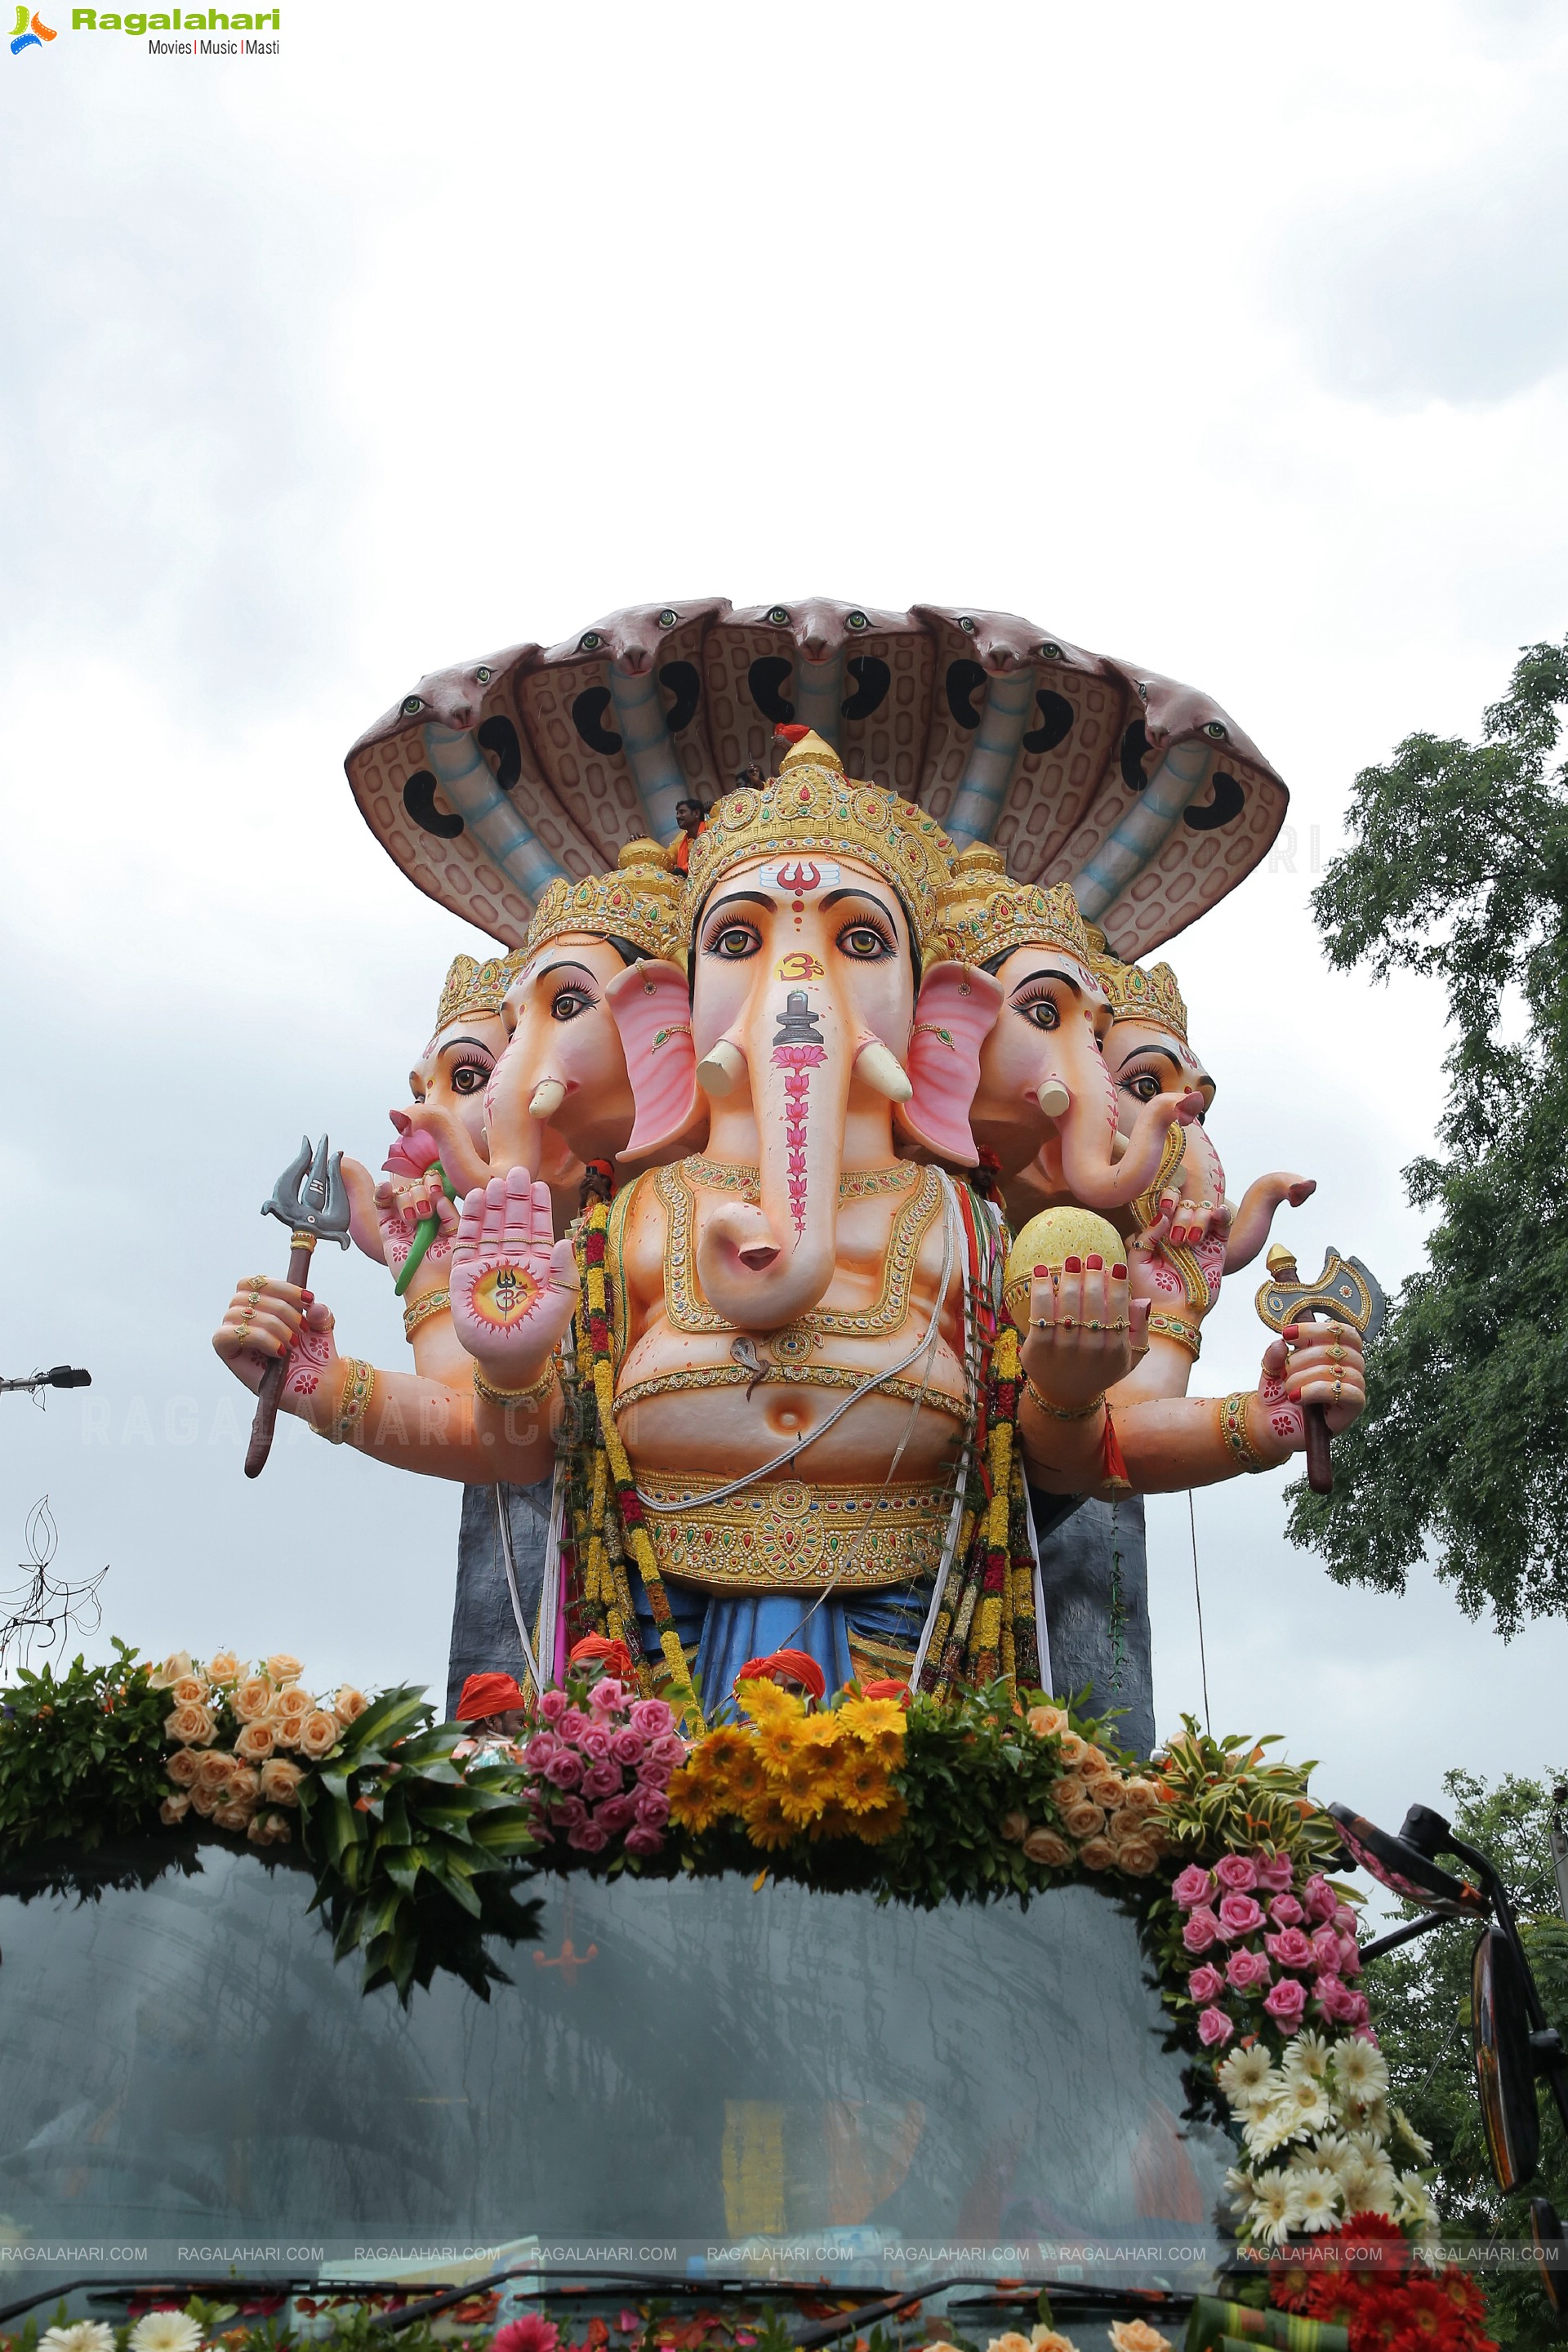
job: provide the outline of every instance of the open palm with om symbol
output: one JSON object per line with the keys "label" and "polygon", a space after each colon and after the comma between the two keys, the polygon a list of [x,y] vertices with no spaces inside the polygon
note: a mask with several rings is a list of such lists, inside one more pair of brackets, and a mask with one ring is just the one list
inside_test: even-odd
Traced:
{"label": "open palm with om symbol", "polygon": [[553,1242],[550,1190],[520,1167],[468,1192],[463,1202],[448,1279],[454,1332],[492,1385],[506,1389],[525,1387],[541,1373],[569,1325],[578,1295],[572,1242]]}

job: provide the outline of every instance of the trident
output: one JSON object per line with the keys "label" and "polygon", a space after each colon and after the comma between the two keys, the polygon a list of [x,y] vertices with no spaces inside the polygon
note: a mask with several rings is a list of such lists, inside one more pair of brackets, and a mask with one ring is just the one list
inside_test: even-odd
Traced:
{"label": "trident", "polygon": [[[329,1156],[329,1139],[324,1133],[313,1153],[307,1135],[299,1152],[281,1175],[259,1213],[273,1216],[290,1229],[290,1253],[287,1279],[291,1286],[304,1287],[312,1254],[319,1240],[331,1240],[347,1249],[351,1211],[347,1192],[341,1176],[341,1152]],[[279,1402],[288,1370],[287,1354],[268,1364],[258,1391],[251,1435],[244,1466],[246,1476],[255,1478],[266,1465],[271,1446]]]}
{"label": "trident", "polygon": [[[1287,1326],[1325,1319],[1352,1327],[1367,1346],[1378,1336],[1386,1315],[1385,1300],[1378,1282],[1359,1259],[1342,1257],[1331,1244],[1321,1272],[1315,1282],[1303,1282],[1292,1252],[1281,1244],[1271,1245],[1265,1259],[1269,1277],[1256,1294],[1256,1310],[1267,1328],[1281,1333]],[[1309,1487],[1313,1493],[1327,1494],[1333,1490],[1329,1432],[1321,1405],[1308,1402],[1303,1406]]]}

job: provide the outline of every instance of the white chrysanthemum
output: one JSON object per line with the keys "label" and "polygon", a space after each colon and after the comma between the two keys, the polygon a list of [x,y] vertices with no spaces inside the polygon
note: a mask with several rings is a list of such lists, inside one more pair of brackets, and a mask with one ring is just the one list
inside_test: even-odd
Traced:
{"label": "white chrysanthemum", "polygon": [[1276,2081],[1268,2051],[1259,2043],[1255,2043],[1249,2048],[1238,2047],[1226,2057],[1219,2067],[1216,2079],[1226,2098],[1233,2103],[1253,2102]]}
{"label": "white chrysanthemum", "polygon": [[132,2352],[197,2352],[202,2341],[200,2326],[184,2313],[176,2311],[154,2311],[144,2315],[132,2329],[129,2340]]}
{"label": "white chrysanthemum", "polygon": [[85,2320],[66,2326],[51,2326],[39,2337],[39,2352],[113,2352],[114,2341],[112,2329],[103,2322]]}
{"label": "white chrysanthemum", "polygon": [[1332,2053],[1334,2082],[1342,2095],[1365,2103],[1382,2097],[1387,2091],[1389,2079],[1386,2063],[1381,2051],[1369,2042],[1354,2036],[1335,2043]]}
{"label": "white chrysanthemum", "polygon": [[1309,2028],[1301,2032],[1292,2040],[1283,2060],[1283,2071],[1288,2080],[1306,2076],[1321,2082],[1327,2079],[1331,2056],[1330,2046],[1323,2036]]}
{"label": "white chrysanthemum", "polygon": [[1394,2219],[1418,2229],[1435,2228],[1437,2222],[1437,2210],[1430,2190],[1415,2171],[1408,2171],[1397,2175],[1397,2208]]}
{"label": "white chrysanthemum", "polygon": [[1422,2163],[1428,2163],[1433,2156],[1433,2144],[1417,2131],[1403,2109],[1394,2104],[1392,2110],[1394,2126],[1398,2133]]}
{"label": "white chrysanthemum", "polygon": [[1253,2201],[1248,2216],[1254,2236],[1272,2244],[1280,2244],[1288,2235],[1297,2218],[1296,2183],[1280,2170],[1268,2170],[1257,2175],[1253,2184]]}
{"label": "white chrysanthemum", "polygon": [[1335,2172],[1326,2166],[1310,2166],[1290,2173],[1290,2184],[1295,2200],[1297,2226],[1309,2234],[1333,2226],[1338,2218],[1340,2185]]}

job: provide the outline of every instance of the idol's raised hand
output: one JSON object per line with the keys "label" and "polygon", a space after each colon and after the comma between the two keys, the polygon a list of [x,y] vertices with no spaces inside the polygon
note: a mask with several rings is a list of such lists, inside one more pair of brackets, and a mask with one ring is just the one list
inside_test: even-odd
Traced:
{"label": "idol's raised hand", "polygon": [[449,1275],[453,1329],[489,1385],[507,1392],[523,1389],[544,1372],[552,1352],[568,1328],[578,1294],[573,1245],[568,1240],[554,1244],[549,1188],[519,1168],[468,1192],[464,1201]]}

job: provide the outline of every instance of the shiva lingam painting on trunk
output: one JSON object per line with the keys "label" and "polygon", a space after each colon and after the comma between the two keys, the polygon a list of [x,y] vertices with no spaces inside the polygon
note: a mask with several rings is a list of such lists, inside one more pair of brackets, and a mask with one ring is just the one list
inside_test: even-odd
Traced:
{"label": "shiva lingam painting on trunk", "polygon": [[509,1495],[531,1491],[545,1534],[542,1575],[513,1608],[530,1674],[550,1683],[585,1636],[626,1643],[639,1680],[700,1722],[750,1664],[787,1648],[813,1661],[827,1685],[887,1678],[935,1692],[996,1680],[1049,1687],[1036,1515],[1059,1502],[1194,1487],[1277,1465],[1352,1423],[1364,1402],[1356,1318],[1288,1320],[1268,1339],[1255,1387],[1222,1397],[1188,1394],[1222,1277],[1259,1255],[1276,1211],[1314,1189],[1293,1172],[1263,1173],[1233,1207],[1206,1121],[1215,1089],[1170,966],[1141,962],[1246,879],[1283,822],[1287,792],[1262,755],[1208,697],[1005,616],[920,606],[902,615],[820,602],[738,611],[711,601],[619,612],[550,650],[530,644],[425,679],[349,752],[348,779],[372,832],[413,883],[496,942],[496,958],[454,964],[379,1182],[351,1159],[341,1171],[355,1242],[384,1263],[402,1299],[412,1370],[342,1352],[327,1302],[269,1275],[240,1283],[215,1344],[249,1389],[282,1376],[279,1408],[392,1466]]}

